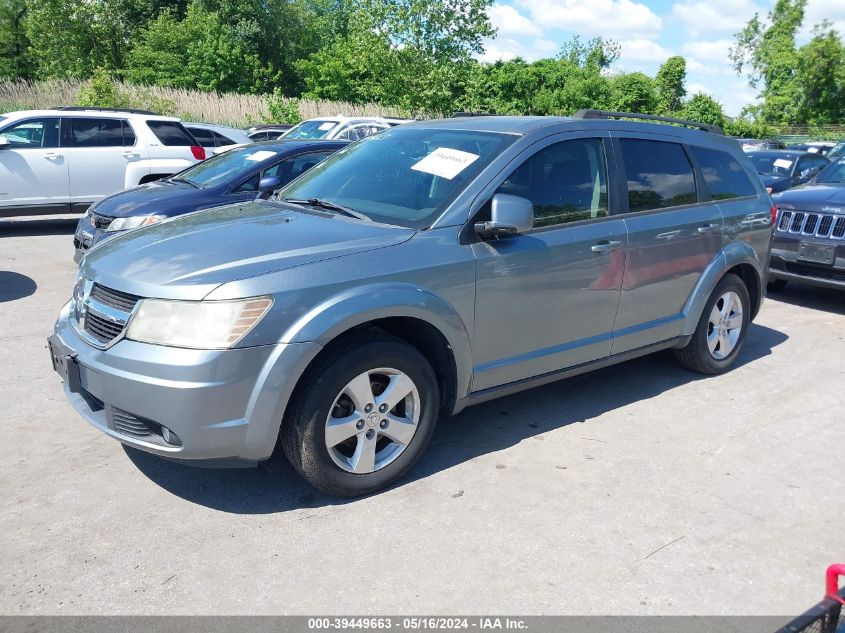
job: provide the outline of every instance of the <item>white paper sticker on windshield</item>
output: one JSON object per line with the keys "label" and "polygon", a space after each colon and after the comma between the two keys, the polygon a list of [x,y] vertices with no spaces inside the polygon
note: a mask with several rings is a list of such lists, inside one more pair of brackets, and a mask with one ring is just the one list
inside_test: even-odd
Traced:
{"label": "white paper sticker on windshield", "polygon": [[266,150],[259,150],[250,155],[244,158],[245,160],[254,161],[262,161],[270,158],[276,155],[277,152]]}
{"label": "white paper sticker on windshield", "polygon": [[779,167],[785,169],[789,169],[792,165],[792,161],[785,159],[776,159],[774,162],[774,166]]}
{"label": "white paper sticker on windshield", "polygon": [[321,125],[317,128],[322,131],[326,131],[332,129],[336,124],[333,122],[329,121],[321,124]]}
{"label": "white paper sticker on windshield", "polygon": [[472,163],[479,158],[479,155],[444,147],[436,149],[425,157],[413,165],[412,169],[444,178],[450,180],[456,176]]}

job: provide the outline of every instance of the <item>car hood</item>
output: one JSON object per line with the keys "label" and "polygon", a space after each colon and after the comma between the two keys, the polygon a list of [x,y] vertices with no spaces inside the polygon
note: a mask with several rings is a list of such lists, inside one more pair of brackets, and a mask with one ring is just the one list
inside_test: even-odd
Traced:
{"label": "car hood", "polygon": [[795,188],[773,196],[773,200],[779,204],[785,204],[798,206],[811,205],[822,205],[845,206],[845,183],[821,183],[817,184],[810,184]]}
{"label": "car hood", "polygon": [[188,214],[154,225],[131,231],[101,243],[88,252],[82,261],[81,274],[105,286],[140,296],[199,300],[221,284],[284,269],[398,244],[411,238],[416,231],[328,214],[305,212],[289,205],[264,201],[253,201]]}
{"label": "car hood", "polygon": [[210,194],[209,190],[197,189],[185,183],[154,182],[132,188],[107,197],[95,204],[94,212],[100,215],[112,217],[122,217],[157,214],[168,215],[196,210],[198,204],[202,203],[207,198],[219,198],[223,196]]}

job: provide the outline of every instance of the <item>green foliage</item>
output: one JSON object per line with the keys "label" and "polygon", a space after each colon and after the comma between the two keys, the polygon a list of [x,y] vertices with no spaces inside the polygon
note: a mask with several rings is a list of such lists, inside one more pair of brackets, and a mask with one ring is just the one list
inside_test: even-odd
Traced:
{"label": "green foliage", "polygon": [[29,79],[34,76],[36,68],[35,63],[30,54],[30,43],[25,26],[25,20],[28,9],[26,0],[0,0],[0,79]]}
{"label": "green foliage", "polygon": [[680,109],[682,101],[686,94],[685,82],[686,76],[686,60],[680,56],[674,56],[667,59],[660,67],[655,79],[657,98],[657,108],[660,114],[671,115]]}
{"label": "green foliage", "polygon": [[277,86],[270,95],[265,95],[264,100],[268,112],[264,119],[265,123],[283,123],[295,125],[301,121],[302,119],[299,109],[299,99],[293,99],[284,97],[281,91]]}
{"label": "green foliage", "polygon": [[724,127],[725,123],[725,117],[721,105],[714,99],[707,94],[698,93],[682,104],[679,113],[680,118]]}
{"label": "green foliage", "polygon": [[796,48],[796,37],[803,23],[807,0],[778,0],[764,22],[756,14],[736,37],[730,56],[737,73],[745,73],[751,86],[760,88],[761,106],[753,113],[765,122],[779,124],[796,123],[822,124],[841,121],[845,115],[845,52],[839,35],[828,22],[815,26],[811,41],[800,48]]}
{"label": "green foliage", "polygon": [[730,120],[726,120],[723,128],[726,134],[737,137],[746,138],[764,138],[774,136],[774,129],[761,121],[754,120],[745,116],[741,116]]}
{"label": "green foliage", "polygon": [[107,70],[101,67],[94,70],[93,76],[88,84],[81,87],[77,97],[77,105],[94,107],[113,108],[128,107],[128,105],[122,100],[115,83],[110,76]]}
{"label": "green foliage", "polygon": [[642,73],[630,73],[611,78],[610,83],[612,94],[610,108],[614,111],[648,113],[657,111],[658,97],[655,81]]}

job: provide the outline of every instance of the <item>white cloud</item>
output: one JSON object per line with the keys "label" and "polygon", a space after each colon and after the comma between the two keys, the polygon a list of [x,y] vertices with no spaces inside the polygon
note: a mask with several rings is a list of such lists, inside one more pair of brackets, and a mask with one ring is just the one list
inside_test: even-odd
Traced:
{"label": "white cloud", "polygon": [[647,39],[633,39],[620,41],[621,49],[620,63],[624,66],[628,66],[629,62],[635,64],[643,63],[649,65],[661,65],[665,60],[674,54],[671,50],[652,41]]}
{"label": "white cloud", "polygon": [[527,11],[533,20],[547,28],[559,28],[586,36],[600,36],[621,39],[650,38],[658,36],[662,27],[662,19],[644,4],[630,0],[594,0],[587,2],[580,0],[516,0],[516,4]]}
{"label": "white cloud", "polygon": [[689,33],[695,36],[704,33],[714,35],[732,34],[741,30],[745,24],[749,20],[757,13],[765,16],[767,9],[756,4],[751,0],[691,0],[674,4],[671,11],[672,18],[681,22]]}
{"label": "white cloud", "polygon": [[520,55],[517,51],[521,49],[521,45],[513,40],[498,39],[492,42],[485,43],[485,49],[484,53],[477,57],[479,61],[487,63],[493,63],[497,61],[508,61]]}
{"label": "white cloud", "polygon": [[686,58],[688,71],[708,75],[734,75],[729,56],[729,51],[734,42],[729,39],[721,39],[713,41],[696,41],[688,42],[683,45],[682,50]]}
{"label": "white cloud", "polygon": [[499,35],[522,35],[539,37],[543,34],[539,27],[517,11],[513,6],[496,3],[491,6],[488,12],[491,23],[498,31]]}
{"label": "white cloud", "polygon": [[525,41],[512,38],[505,38],[499,37],[494,40],[485,42],[485,52],[477,58],[482,62],[491,63],[498,61],[507,61],[516,57],[520,57],[530,62],[543,58],[553,57],[560,48],[558,44],[551,40],[545,39],[536,39]]}
{"label": "white cloud", "polygon": [[833,23],[833,27],[838,31],[841,37],[845,38],[845,3],[841,2],[832,2],[829,0],[809,0],[805,12],[804,26],[799,37],[805,40],[811,38],[812,27],[826,19]]}

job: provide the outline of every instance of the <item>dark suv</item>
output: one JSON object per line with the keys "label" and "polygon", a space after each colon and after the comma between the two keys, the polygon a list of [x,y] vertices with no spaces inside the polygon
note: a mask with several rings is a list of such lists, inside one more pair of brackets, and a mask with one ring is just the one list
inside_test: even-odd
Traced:
{"label": "dark suv", "polygon": [[778,209],[778,219],[772,249],[769,290],[777,290],[786,285],[788,281],[795,281],[832,288],[845,289],[845,159],[840,159],[818,174],[812,184],[787,191],[773,197]]}
{"label": "dark suv", "polygon": [[588,111],[573,117],[473,117],[402,124],[347,146],[278,191],[275,197],[193,213],[125,233],[92,249],[84,259],[72,297],[59,316],[49,348],[71,404],[89,422],[117,440],[161,456],[191,460],[267,460],[278,442],[296,469],[315,486],[337,495],[363,494],[386,486],[407,471],[425,450],[438,419],[476,403],[670,347],[685,367],[710,375],[733,367],[763,297],[772,231],[772,202],[738,145],[715,129],[695,123],[701,130],[609,118],[619,114]]}

